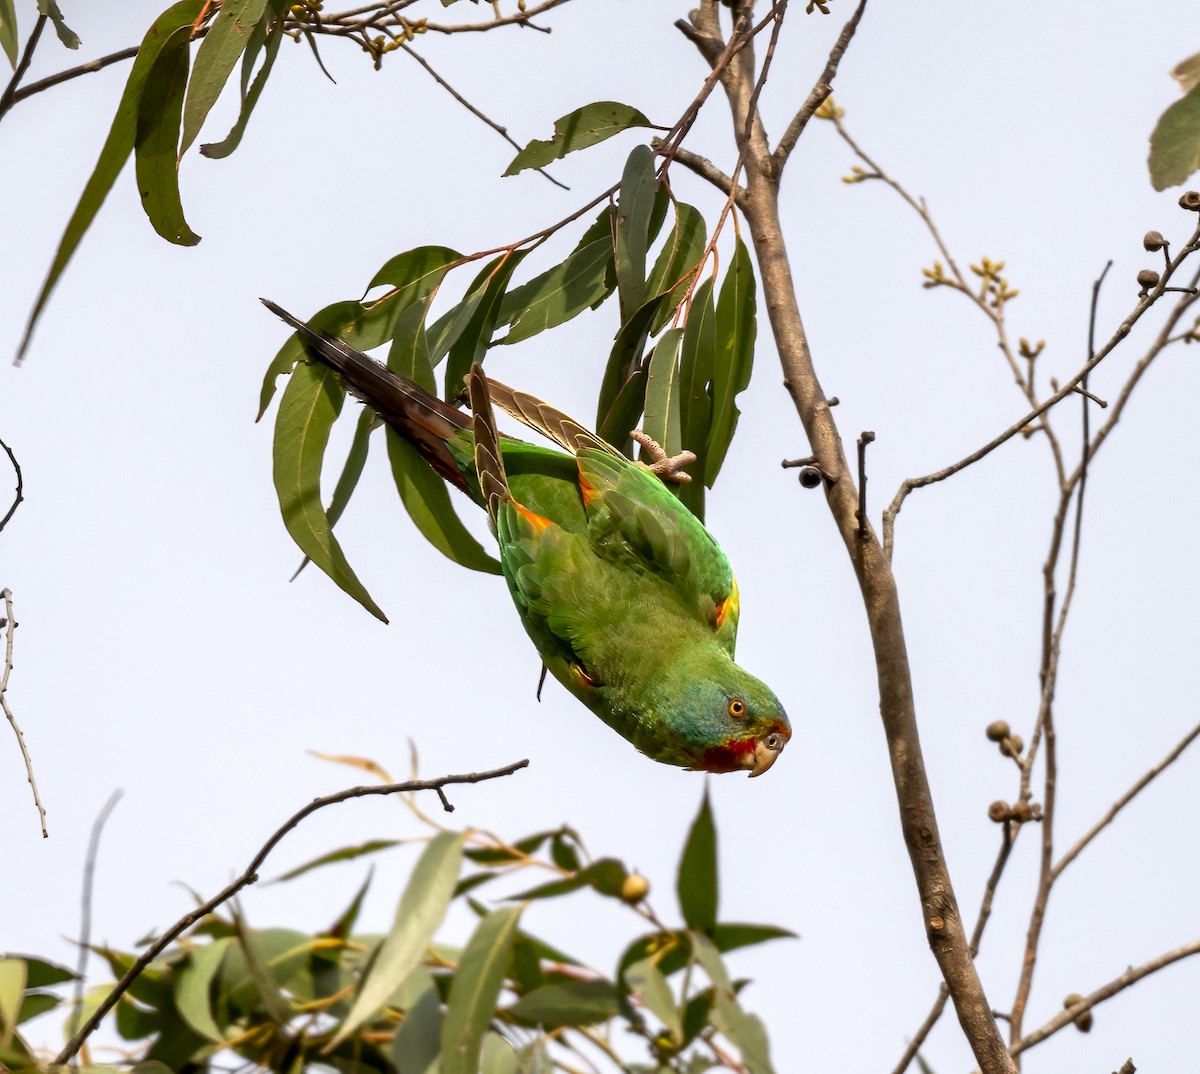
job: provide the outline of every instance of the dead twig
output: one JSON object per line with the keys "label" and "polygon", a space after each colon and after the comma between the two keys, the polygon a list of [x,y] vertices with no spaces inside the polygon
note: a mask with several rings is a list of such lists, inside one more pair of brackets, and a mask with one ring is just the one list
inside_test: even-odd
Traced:
{"label": "dead twig", "polygon": [[43,838],[47,838],[46,811],[41,801],[34,774],[30,755],[22,732],[8,703],[7,692],[9,681],[13,666],[14,635],[17,624],[14,618],[11,592],[7,587],[0,591],[0,596],[3,600],[5,613],[2,625],[5,632],[5,655],[3,671],[0,675],[0,708],[9,722],[16,736],[25,765],[29,783],[39,817]]}

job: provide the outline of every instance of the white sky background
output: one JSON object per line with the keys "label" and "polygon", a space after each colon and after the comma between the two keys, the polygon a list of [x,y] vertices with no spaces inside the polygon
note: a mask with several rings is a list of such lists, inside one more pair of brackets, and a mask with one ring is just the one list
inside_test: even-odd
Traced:
{"label": "white sky background", "polygon": [[[555,165],[568,194],[533,173],[499,179],[513,152],[400,54],[377,73],[351,45],[324,43],[331,85],[302,46],[286,46],[240,150],[224,162],[188,155],[181,172],[185,212],[204,242],[192,250],[168,246],[146,224],[127,168],[57,290],[23,369],[0,363],[0,433],[22,462],[27,498],[0,540],[0,585],[13,589],[20,626],[10,697],[32,751],[52,837],[41,840],[16,744],[0,729],[0,947],[73,961],[84,853],[93,819],[114,787],[126,791],[105,832],[96,877],[94,939],[123,947],[180,915],[240,871],[269,833],[302,803],[358,781],[305,751],[369,755],[403,776],[412,737],[425,775],[490,768],[528,756],[530,769],[508,780],[452,791],[453,824],[485,826],[512,838],[569,821],[596,855],[616,854],[649,876],[658,913],[675,921],[674,865],[706,778],[648,762],[552,683],[535,704],[538,663],[498,579],[462,571],[425,544],[402,514],[379,446],[338,532],[353,566],[393,622],[385,629],[313,568],[288,585],[299,555],[282,527],[270,479],[271,421],[252,424],[261,377],[286,332],[256,301],[266,294],[301,315],[357,295],[387,257],[428,242],[469,250],[504,244],[559,219],[614,181],[635,134]],[[709,523],[733,561],[742,588],[741,662],[772,684],[792,715],[796,738],[767,779],[710,778],[721,839],[722,917],[784,925],[803,935],[734,957],[746,1005],[767,1020],[778,1070],[889,1070],[936,995],[937,978],[898,824],[861,601],[821,494],[803,492],[778,460],[807,453],[764,322],[739,433],[709,505]],[[1084,356],[1090,283],[1110,256],[1116,260],[1101,302],[1100,339],[1133,307],[1147,228],[1182,242],[1195,221],[1146,178],[1146,135],[1177,92],[1166,70],[1200,46],[1189,2],[1009,4],[931,2],[873,6],[841,69],[836,95],[859,142],[930,206],[960,262],[1002,258],[1020,297],[1009,308],[1011,335],[1047,340],[1039,377],[1070,375]],[[1063,849],[1196,722],[1195,408],[1198,352],[1179,346],[1160,359],[1090,473],[1081,581],[1058,689],[1060,844]],[[880,184],[842,185],[852,158],[827,124],[811,125],[783,182],[788,239],[817,366],[847,442],[870,427],[870,508],[875,519],[902,479],[957,460],[1024,411],[987,324],[959,295],[921,290],[921,271],[936,255],[917,218]],[[896,558],[926,756],[958,896],[970,923],[1000,838],[986,805],[1016,795],[1017,774],[982,733],[999,716],[1028,738],[1036,708],[1042,565],[1056,493],[1047,445],[1019,439],[950,483],[913,494],[899,520]],[[594,99],[623,99],[670,126],[707,72],[673,25],[684,3],[575,3],[547,17],[552,36],[514,30],[419,43],[453,85],[524,141],[548,135],[555,118]],[[1052,901],[1026,1029],[1050,1018],[1068,991],[1086,992],[1195,935],[1198,756],[1185,755],[1066,875]],[[122,64],[20,103],[0,125],[0,354],[11,354],[57,241],[99,149],[129,67]],[[1199,963],[1181,963],[1100,1008],[1090,1037],[1068,1029],[1027,1056],[1028,1069],[1175,1069],[1194,1052]],[[590,420],[616,314],[609,309],[489,358],[489,370]],[[762,105],[774,137],[806,94],[852,5],[836,0],[829,18],[792,8]],[[524,926],[610,972],[640,920],[583,892],[527,911]],[[322,812],[288,837],[263,871],[267,877],[340,845],[423,833],[397,803],[367,799]],[[1004,880],[979,966],[994,1007],[1011,1004],[1031,894],[1039,833],[1026,832]],[[318,929],[335,918],[364,877],[362,862],[242,896],[250,923]],[[111,9],[63,3],[85,49],[69,56],[47,35],[30,80],[135,42],[164,4],[138,2]],[[380,858],[360,929],[388,926],[412,852]],[[689,144],[727,170],[734,164],[725,104],[714,95]],[[938,1073],[970,1068],[969,1053],[949,1015],[924,1051]],[[1093,376],[1092,390],[1111,397],[1151,333],[1143,326]],[[674,189],[711,212],[719,203],[679,166]],[[225,100],[200,138],[219,141],[234,116]],[[1077,404],[1055,418],[1064,443],[1076,442]],[[461,941],[469,920],[457,916],[444,935]]]}

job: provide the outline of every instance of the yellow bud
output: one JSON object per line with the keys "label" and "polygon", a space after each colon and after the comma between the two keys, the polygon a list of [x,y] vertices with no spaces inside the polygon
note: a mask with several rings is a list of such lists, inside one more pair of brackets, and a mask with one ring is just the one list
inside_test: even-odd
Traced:
{"label": "yellow bud", "polygon": [[634,873],[629,873],[622,881],[619,894],[622,900],[632,905],[639,903],[648,895],[650,887],[649,882],[641,875]]}

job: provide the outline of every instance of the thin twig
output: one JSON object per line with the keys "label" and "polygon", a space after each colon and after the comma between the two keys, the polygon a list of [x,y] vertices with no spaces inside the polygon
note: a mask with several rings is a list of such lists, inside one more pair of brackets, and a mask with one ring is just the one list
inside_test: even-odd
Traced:
{"label": "thin twig", "polygon": [[0,531],[3,530],[23,500],[23,474],[19,463],[13,451],[6,442],[0,439],[0,446],[7,455],[14,470],[16,480],[15,497],[7,512],[0,521]]}
{"label": "thin twig", "polygon": [[363,796],[386,795],[422,790],[440,790],[450,784],[472,784],[512,774],[528,765],[528,760],[522,760],[504,767],[484,772],[443,776],[432,780],[413,780],[395,784],[356,787],[314,800],[294,814],[274,832],[256,854],[245,871],[218,894],[186,914],[156,939],[120,979],[87,1021],[72,1037],[55,1059],[53,1065],[63,1065],[71,1059],[107,1013],[153,960],[178,936],[245,887],[257,881],[259,869],[269,854],[285,835],[311,814],[327,806]]}
{"label": "thin twig", "polygon": [[17,624],[14,617],[11,592],[7,587],[0,591],[0,596],[4,603],[5,655],[3,671],[0,675],[0,708],[12,727],[17,739],[27,772],[27,777],[38,813],[43,838],[47,838],[46,811],[41,801],[34,775],[31,759],[23,734],[8,703],[7,696],[8,685],[13,666],[14,635]]}
{"label": "thin twig", "polygon": [[[511,136],[506,128],[490,118],[452,87],[428,62],[421,54],[403,43],[399,44],[400,49],[415,60],[421,66],[457,101],[479,119],[502,136],[507,142],[519,151],[524,147]],[[567,185],[556,179],[543,168],[535,169],[552,183],[564,190],[570,189]]]}
{"label": "thin twig", "polygon": [[97,72],[110,65],[135,57],[140,50],[140,46],[132,46],[118,51],[28,84],[16,91],[13,97],[13,105],[28,97],[85,74]]}
{"label": "thin twig", "polygon": [[68,1037],[74,1036],[79,1027],[79,1021],[82,1016],[86,969],[90,953],[92,916],[92,899],[94,887],[94,876],[100,838],[107,820],[123,795],[123,790],[117,789],[110,796],[93,823],[85,861],[81,898],[81,923],[73,1009],[68,1026]]}
{"label": "thin twig", "polygon": [[40,14],[37,19],[18,63],[11,78],[4,91],[0,96],[0,120],[13,105],[17,88],[29,66],[34,52],[48,19],[47,14]]}
{"label": "thin twig", "polygon": [[868,0],[860,0],[856,10],[844,26],[830,52],[824,69],[801,107],[788,125],[780,139],[773,154],[777,174],[782,174],[783,169],[800,136],[816,111],[832,92],[832,84],[836,76],[839,64],[860,22]]}
{"label": "thin twig", "polygon": [[1130,967],[1118,977],[1084,997],[1079,1003],[1061,1011],[1036,1030],[1013,1043],[1010,1048],[1010,1054],[1015,1056],[1041,1042],[1072,1023],[1077,1017],[1146,977],[1182,959],[1200,953],[1200,938],[1167,952],[1137,967]]}
{"label": "thin twig", "polygon": [[1164,758],[1139,778],[1071,848],[1065,852],[1052,869],[1055,880],[1062,872],[1116,817],[1147,785],[1173,763],[1200,734],[1200,724],[1196,724]]}

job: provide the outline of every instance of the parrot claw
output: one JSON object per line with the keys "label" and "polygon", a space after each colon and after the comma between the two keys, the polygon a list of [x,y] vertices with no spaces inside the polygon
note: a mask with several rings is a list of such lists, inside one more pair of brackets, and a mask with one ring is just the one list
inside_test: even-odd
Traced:
{"label": "parrot claw", "polygon": [[696,461],[696,455],[687,449],[674,456],[668,456],[665,450],[651,437],[641,429],[634,429],[629,435],[643,450],[653,461],[647,468],[664,482],[689,483],[693,478],[682,469]]}

